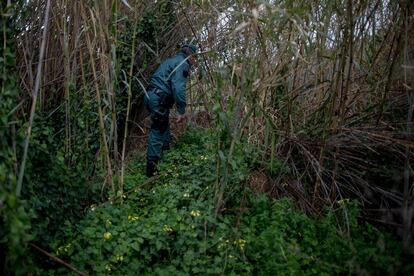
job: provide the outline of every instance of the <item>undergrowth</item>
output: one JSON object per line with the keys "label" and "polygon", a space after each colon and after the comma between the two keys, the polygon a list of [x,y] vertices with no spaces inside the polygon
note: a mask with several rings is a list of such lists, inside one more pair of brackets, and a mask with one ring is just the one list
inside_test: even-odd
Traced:
{"label": "undergrowth", "polygon": [[[290,199],[273,200],[265,195],[254,195],[245,183],[249,173],[250,157],[246,144],[235,151],[237,172],[229,180],[228,189],[238,196],[228,200],[222,214],[215,218],[214,201],[217,180],[215,136],[211,131],[193,130],[187,133],[173,149],[165,153],[159,167],[158,179],[154,182],[147,182],[144,173],[144,155],[138,155],[130,162],[125,182],[126,190],[141,187],[124,194],[124,198],[88,207],[85,217],[77,224],[66,223],[66,240],[55,241],[53,247],[56,255],[82,271],[95,275],[129,275],[146,274],[169,275],[204,274],[301,274],[311,275],[356,273],[361,274],[407,274],[414,269],[404,262],[399,244],[388,235],[369,225],[357,223],[358,207],[356,202],[342,201],[337,211],[327,210],[322,218],[312,218],[297,210]],[[37,274],[59,275],[69,272],[64,267],[51,269],[39,268]]]}

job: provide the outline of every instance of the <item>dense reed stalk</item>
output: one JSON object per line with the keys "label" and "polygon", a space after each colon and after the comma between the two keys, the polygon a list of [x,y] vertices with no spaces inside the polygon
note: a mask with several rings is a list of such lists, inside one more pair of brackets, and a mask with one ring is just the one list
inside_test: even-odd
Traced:
{"label": "dense reed stalk", "polygon": [[[371,218],[386,224],[395,223],[384,218],[390,205],[397,205],[403,210],[414,198],[406,192],[412,190],[412,172],[406,171],[404,184],[396,188],[397,183],[379,184],[373,183],[371,171],[376,170],[383,166],[381,159],[393,160],[389,168],[402,175],[400,168],[409,166],[413,158],[411,151],[411,130],[406,131],[402,128],[408,117],[407,126],[412,125],[410,96],[405,91],[412,88],[400,69],[403,63],[411,63],[404,56],[404,47],[412,35],[405,30],[413,25],[411,14],[412,6],[409,2],[355,1],[334,2],[330,1],[316,1],[297,3],[286,1],[270,1],[263,3],[237,1],[233,3],[210,1],[195,4],[189,1],[187,7],[197,19],[189,23],[194,32],[200,34],[201,44],[215,53],[209,56],[213,71],[219,72],[219,94],[209,94],[209,98],[220,104],[218,121],[231,133],[232,145],[242,137],[246,138],[262,152],[262,157],[273,169],[276,156],[290,170],[279,170],[273,191],[285,189],[279,184],[287,182],[301,200],[314,198],[304,205],[309,211],[326,202],[334,203],[344,198],[356,196],[362,199],[366,207],[372,206],[385,214]],[[198,91],[216,91],[216,83],[206,77],[199,84]],[[396,221],[406,221],[398,227],[413,229],[409,222],[414,218],[406,212]],[[393,116],[397,110],[406,112],[407,116]],[[232,122],[227,124],[221,118],[226,117]],[[293,188],[298,183],[304,189]],[[226,173],[224,169],[221,179],[225,179]],[[231,149],[226,157],[231,158]],[[406,239],[411,236],[406,230]],[[225,188],[220,188],[220,195]]]}
{"label": "dense reed stalk", "polygon": [[42,67],[43,63],[46,44],[46,35],[48,31],[49,16],[50,6],[50,0],[48,0],[46,5],[45,12],[43,28],[43,33],[40,48],[39,58],[36,75],[36,79],[34,89],[32,95],[32,101],[30,111],[30,116],[28,125],[27,134],[24,144],[24,148],[22,160],[20,166],[19,174],[17,184],[16,191],[16,195],[20,196],[22,188],[26,162],[30,140],[32,132],[33,124],[36,108],[38,95],[40,87],[42,76]]}
{"label": "dense reed stalk", "polygon": [[[128,153],[128,136],[144,113],[140,92],[161,60],[173,54],[181,42],[195,40],[202,53],[190,83],[192,101],[199,103],[215,118],[216,129],[221,135],[217,142],[217,215],[225,204],[227,193],[227,178],[231,172],[233,153],[240,141],[245,140],[257,148],[261,165],[272,177],[270,193],[293,196],[304,210],[315,213],[327,204],[334,206],[344,198],[357,197],[363,202],[367,218],[382,224],[397,225],[407,245],[411,240],[414,215],[412,132],[413,117],[412,50],[413,4],[409,1],[265,1],[146,1],[52,1],[48,35],[45,39],[44,68],[40,85],[35,81],[36,67],[40,65],[37,46],[45,25],[38,19],[43,17],[45,1],[38,0],[25,3],[22,9],[35,11],[20,18],[23,28],[18,37],[21,87],[29,95],[38,84],[40,110],[51,115],[64,109],[65,158],[70,166],[76,166],[75,157],[87,147],[94,151],[94,157],[83,164],[85,169],[91,166],[104,175],[113,193],[123,190],[125,163]],[[192,111],[197,112],[199,108],[190,104]],[[22,106],[22,115],[30,108]],[[392,173],[404,176],[392,178]],[[96,141],[98,148],[92,148]]]}
{"label": "dense reed stalk", "polygon": [[[124,187],[125,161],[128,131],[129,130],[128,126],[130,117],[130,113],[132,93],[133,70],[134,66],[134,62],[136,47],[136,25],[133,31],[132,39],[132,43],[130,57],[130,62],[128,74],[125,78],[126,83],[128,77],[128,83],[127,87],[128,99],[126,110],[125,123],[124,130],[122,147],[121,162],[120,186],[121,193],[123,193]],[[121,199],[122,201],[122,196]]]}

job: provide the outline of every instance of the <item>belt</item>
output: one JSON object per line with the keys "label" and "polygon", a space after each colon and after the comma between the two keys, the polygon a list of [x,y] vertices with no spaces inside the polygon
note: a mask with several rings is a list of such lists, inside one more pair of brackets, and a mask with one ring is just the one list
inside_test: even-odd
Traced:
{"label": "belt", "polygon": [[151,86],[148,86],[147,90],[148,92],[152,92],[159,96],[161,96],[161,94],[167,94],[167,95],[169,94],[164,91],[154,86],[150,85]]}

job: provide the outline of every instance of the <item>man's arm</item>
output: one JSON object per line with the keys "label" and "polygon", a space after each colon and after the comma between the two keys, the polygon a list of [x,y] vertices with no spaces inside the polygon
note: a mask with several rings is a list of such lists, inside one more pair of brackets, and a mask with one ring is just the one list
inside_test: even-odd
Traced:
{"label": "man's arm", "polygon": [[177,110],[177,112],[181,115],[185,114],[186,100],[186,84],[189,74],[189,66],[187,62],[184,62],[177,68],[173,74],[171,79],[172,83],[173,96],[176,104]]}

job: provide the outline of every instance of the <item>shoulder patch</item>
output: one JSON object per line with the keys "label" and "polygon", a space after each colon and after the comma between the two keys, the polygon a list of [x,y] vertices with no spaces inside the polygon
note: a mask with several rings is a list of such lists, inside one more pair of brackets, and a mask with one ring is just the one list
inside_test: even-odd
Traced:
{"label": "shoulder patch", "polygon": [[186,78],[189,76],[189,72],[186,70],[184,70],[183,73],[183,77]]}

